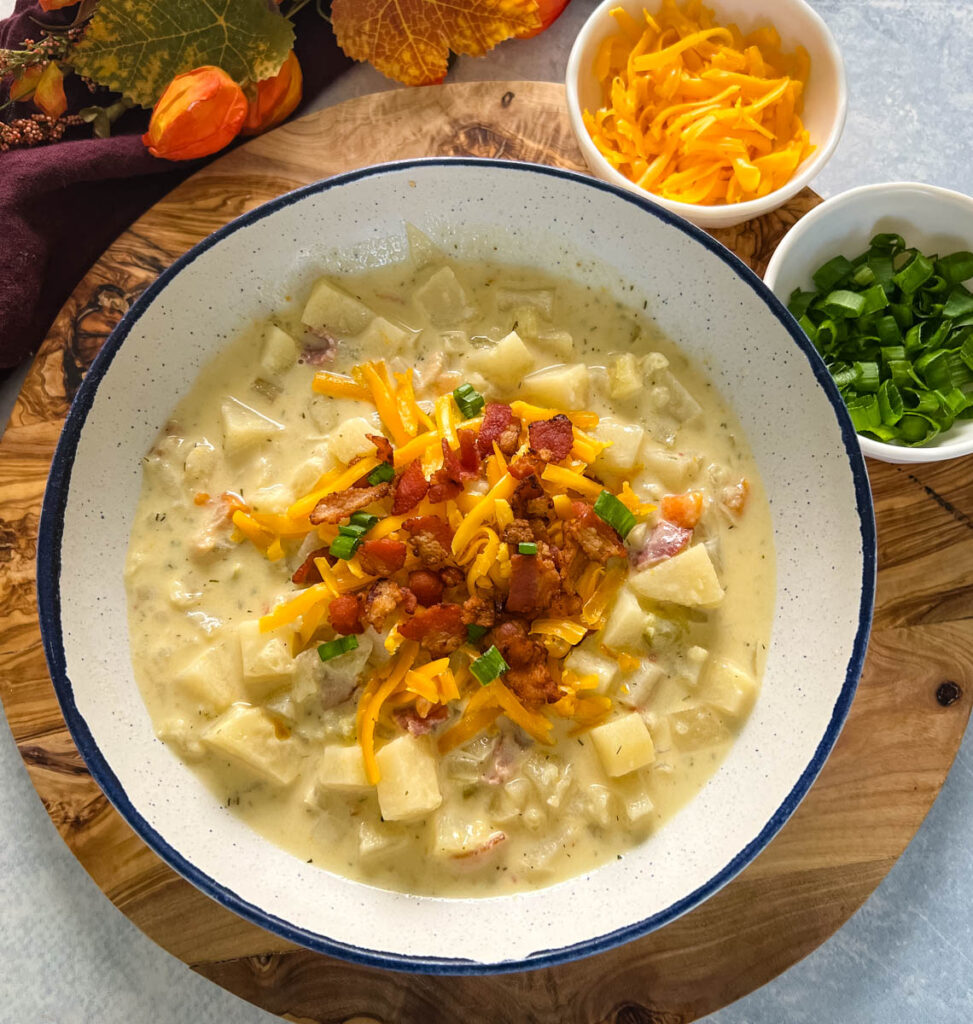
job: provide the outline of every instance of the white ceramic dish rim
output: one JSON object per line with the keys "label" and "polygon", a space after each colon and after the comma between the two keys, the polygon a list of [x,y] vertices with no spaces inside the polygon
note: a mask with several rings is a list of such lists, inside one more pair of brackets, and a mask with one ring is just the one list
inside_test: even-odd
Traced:
{"label": "white ceramic dish rim", "polygon": [[596,160],[607,181],[627,190],[646,195],[651,201],[697,224],[711,227],[730,226],[764,214],[780,206],[808,185],[830,159],[840,140],[847,117],[848,98],[847,77],[841,52],[833,35],[820,14],[804,0],[793,0],[817,26],[827,49],[835,64],[838,76],[838,108],[829,134],[812,156],[801,165],[788,183],[763,197],[732,205],[733,216],[729,217],[727,206],[703,207],[666,199],[641,189],[611,166],[597,149],[583,122],[578,84],[582,54],[588,44],[588,38],[598,21],[619,5],[619,0],[603,0],[583,24],[570,51],[565,76],[566,100],[572,128],[587,162]]}
{"label": "white ceramic dish rim", "polygon": [[[779,831],[806,794],[835,743],[849,711],[864,661],[874,602],[876,567],[876,540],[870,486],[854,429],[835,385],[812,345],[777,298],[743,262],[703,231],[634,193],[576,172],[540,165],[491,159],[459,158],[424,158],[380,164],[339,175],[277,197],[220,228],[180,257],[147,288],[113,331],[90,368],[72,404],[54,456],[42,507],[37,556],[38,603],[44,650],[56,694],[73,739],[98,785],[136,833],[162,860],[207,895],[245,919],[312,950],[370,966],[427,974],[493,974],[547,967],[606,951],[669,923],[708,898],[747,866]],[[844,678],[827,727],[812,756],[791,790],[760,832],[719,871],[690,894],[645,919],[588,940],[540,952],[519,960],[485,963],[466,959],[408,955],[354,946],[292,924],[247,901],[192,864],[148,823],[132,802],[98,746],[76,704],[72,684],[67,674],[60,615],[61,539],[75,453],[100,384],[116,353],[138,320],[168,283],[204,252],[225,237],[305,197],[370,176],[423,166],[485,167],[553,176],[612,194],[695,239],[728,266],[760,297],[808,360],[835,413],[852,476],[862,544],[862,579],[856,631]]]}
{"label": "white ceramic dish rim", "polygon": [[[777,272],[789,255],[818,221],[845,207],[854,206],[861,198],[881,195],[888,198],[890,215],[895,213],[893,204],[895,195],[906,191],[919,192],[937,201],[956,202],[968,208],[973,216],[973,197],[957,191],[920,182],[896,181],[870,184],[852,188],[827,199],[808,213],[786,234],[769,262],[764,275],[764,281],[771,290],[775,290]],[[973,443],[969,438],[946,440],[934,447],[914,448],[889,444],[858,434],[860,447],[866,456],[895,464],[923,464],[948,460],[969,455],[973,449]]]}

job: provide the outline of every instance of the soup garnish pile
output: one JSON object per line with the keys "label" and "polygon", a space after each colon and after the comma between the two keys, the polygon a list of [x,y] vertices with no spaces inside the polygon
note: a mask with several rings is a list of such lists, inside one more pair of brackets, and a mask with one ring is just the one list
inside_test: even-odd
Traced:
{"label": "soup garnish pile", "polygon": [[312,863],[353,878],[418,894],[485,895],[543,885],[590,869],[641,842],[701,787],[731,745],[757,694],[773,609],[773,554],[769,509],[740,428],[714,391],[646,318],[590,287],[523,268],[452,262],[427,251],[407,262],[314,284],[303,306],[247,331],[204,370],[148,456],[126,567],[135,672],[159,735],[258,831]]}

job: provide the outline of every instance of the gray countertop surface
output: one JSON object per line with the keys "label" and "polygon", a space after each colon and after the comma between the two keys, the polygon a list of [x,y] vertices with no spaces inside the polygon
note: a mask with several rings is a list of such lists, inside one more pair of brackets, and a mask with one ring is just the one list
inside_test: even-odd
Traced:
{"label": "gray countertop surface", "polygon": [[[0,1021],[21,1024],[204,1024],[217,1021],[256,1024],[277,1019],[200,978],[144,937],[98,890],[62,842],[34,792],[4,720],[0,738]],[[855,1024],[957,1024],[973,1020],[973,738],[967,736],[941,795],[908,850],[866,905],[829,941],[789,971],[755,993],[705,1019],[710,1024],[807,1024],[824,1020]],[[826,197],[861,184],[886,180],[921,180],[973,194],[973,0],[810,0],[834,31],[846,60],[850,92],[849,122],[835,156],[813,186]],[[575,0],[551,30],[532,41],[504,44],[484,59],[459,59],[448,81],[511,79],[561,80],[570,43],[596,0]],[[358,67],[341,78],[320,99],[320,106],[392,86],[370,68]],[[0,422],[6,422],[22,375],[14,373],[0,383]],[[12,0],[0,0],[0,17],[12,6]]]}

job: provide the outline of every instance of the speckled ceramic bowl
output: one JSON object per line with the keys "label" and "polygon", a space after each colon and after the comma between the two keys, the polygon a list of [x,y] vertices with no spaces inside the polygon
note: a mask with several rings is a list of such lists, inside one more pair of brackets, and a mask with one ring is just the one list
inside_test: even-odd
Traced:
{"label": "speckled ceramic bowl", "polygon": [[[38,567],[40,616],[50,671],[74,739],[106,795],[153,850],[203,891],[251,921],[316,950],[384,967],[423,972],[470,973],[539,967],[602,951],[671,921],[725,884],[768,843],[804,796],[837,737],[854,693],[868,635],[874,584],[874,527],[867,479],[854,433],[831,379],[780,303],[746,267],[701,231],[632,193],[571,173],[527,164],[441,159],[373,167],[309,186],[268,203],[224,227],[183,256],[146,291],[108,340],[74,402],[54,460],[41,522]],[[201,366],[252,319],[268,315],[324,268],[401,258],[405,249],[403,220],[412,222],[460,256],[538,265],[604,287],[627,302],[643,297],[661,328],[699,362],[739,413],[767,485],[774,523],[778,597],[763,692],[726,761],[693,802],[639,849],[590,873],[536,892],[474,901],[411,897],[366,886],[309,866],[263,839],[227,810],[154,734],[131,669],[122,572],[126,545],[141,481],[140,459]]]}

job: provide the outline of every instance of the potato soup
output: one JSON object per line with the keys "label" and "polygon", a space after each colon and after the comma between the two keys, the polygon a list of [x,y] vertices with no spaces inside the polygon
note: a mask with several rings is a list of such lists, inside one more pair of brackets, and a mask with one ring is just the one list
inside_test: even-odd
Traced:
{"label": "potato soup", "polygon": [[355,275],[320,278],[298,304],[234,340],[201,374],[144,460],[144,481],[126,560],[129,625],[135,672],[158,734],[236,815],[296,856],[349,878],[417,894],[482,897],[542,886],[588,871],[644,841],[701,788],[735,740],[758,693],[773,613],[774,559],[769,506],[739,423],[708,381],[657,332],[643,310],[619,304],[602,291],[514,266],[449,262],[412,229],[412,259]]}

